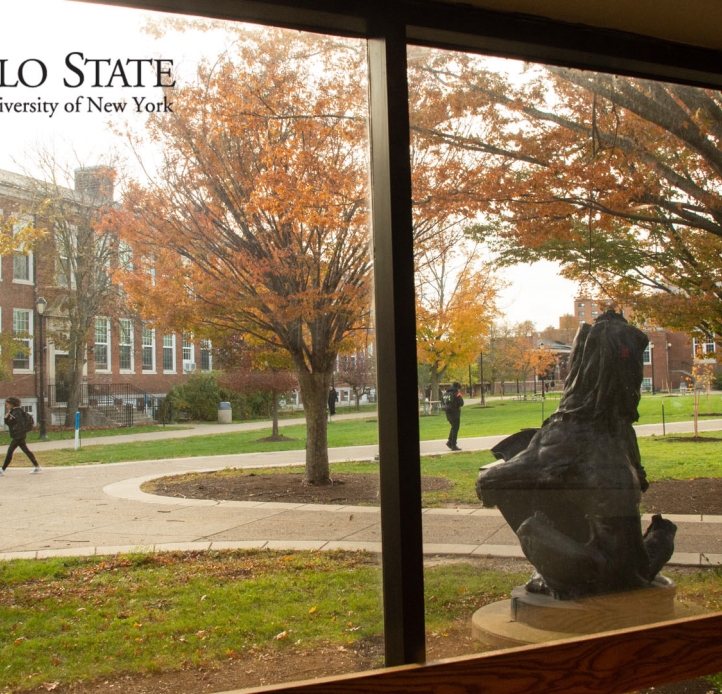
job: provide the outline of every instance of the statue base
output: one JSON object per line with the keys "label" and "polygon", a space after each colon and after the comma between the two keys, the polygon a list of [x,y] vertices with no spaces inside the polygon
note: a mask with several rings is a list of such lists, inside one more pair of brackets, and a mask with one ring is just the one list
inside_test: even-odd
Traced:
{"label": "statue base", "polygon": [[475,612],[472,618],[472,638],[494,648],[506,648],[571,638],[602,632],[628,628],[699,615],[705,612],[702,608],[675,600],[676,588],[674,582],[660,575],[648,588],[572,600],[559,600],[546,595],[530,593],[521,585],[513,590],[511,599],[487,605]]}

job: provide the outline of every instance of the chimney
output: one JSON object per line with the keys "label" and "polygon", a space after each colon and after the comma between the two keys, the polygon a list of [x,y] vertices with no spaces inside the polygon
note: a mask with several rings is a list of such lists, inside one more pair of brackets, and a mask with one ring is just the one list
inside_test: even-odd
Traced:
{"label": "chimney", "polygon": [[112,167],[99,165],[91,167],[82,167],[75,170],[74,183],[76,192],[80,193],[84,202],[97,204],[113,202],[115,171]]}

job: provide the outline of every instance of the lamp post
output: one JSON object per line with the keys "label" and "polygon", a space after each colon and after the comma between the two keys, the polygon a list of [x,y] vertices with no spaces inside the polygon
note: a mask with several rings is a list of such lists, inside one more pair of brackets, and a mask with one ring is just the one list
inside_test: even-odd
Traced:
{"label": "lamp post", "polygon": [[655,384],[654,361],[654,352],[653,354],[654,347],[654,343],[650,341],[649,345],[650,351],[651,375],[651,392],[653,396],[655,393]]}
{"label": "lamp post", "polygon": [[38,297],[35,302],[36,310],[39,317],[39,340],[40,344],[38,364],[39,370],[39,388],[40,392],[38,398],[38,415],[40,431],[39,436],[39,440],[47,440],[46,421],[45,396],[46,387],[45,384],[45,350],[44,327],[44,316],[47,305],[47,301],[43,297]]}
{"label": "lamp post", "polygon": [[666,341],[666,376],[667,390],[668,394],[671,394],[671,387],[669,365],[669,351],[672,346],[672,343]]}

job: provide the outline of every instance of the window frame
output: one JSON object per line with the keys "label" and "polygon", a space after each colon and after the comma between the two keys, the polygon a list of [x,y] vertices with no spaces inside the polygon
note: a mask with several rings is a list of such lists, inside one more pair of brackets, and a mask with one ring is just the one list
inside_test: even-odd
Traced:
{"label": "window frame", "polygon": [[[177,374],[176,336],[175,333],[171,333],[162,335],[162,358],[163,374]],[[166,350],[170,350],[170,361],[171,367],[166,369]],[[166,345],[166,339],[170,337],[170,345]]]}
{"label": "window frame", "polygon": [[34,310],[26,308],[13,308],[12,329],[14,336],[16,333],[16,314],[22,312],[28,314],[28,327],[27,331],[28,336],[24,338],[18,338],[30,349],[27,357],[28,367],[15,367],[15,356],[13,360],[12,370],[13,374],[29,374],[34,373],[35,368],[34,358],[35,354],[34,343]]}
{"label": "window frame", "polygon": [[[156,344],[156,332],[154,328],[148,328],[143,324],[141,331],[141,370],[143,374],[155,374],[157,371]],[[150,350],[150,354],[151,358],[149,367],[146,366],[146,350]],[[146,344],[146,339],[150,337],[150,344]]]}
{"label": "window frame", "polygon": [[[231,3],[208,0],[102,0],[108,4],[187,13],[368,39],[371,140],[372,208],[376,296],[385,298],[376,304],[379,396],[379,448],[381,460],[381,509],[383,544],[384,621],[387,665],[424,661],[423,580],[419,497],[416,478],[420,473],[415,385],[416,381],[415,324],[412,249],[410,234],[411,204],[407,91],[405,57],[407,43],[684,83],[718,89],[722,86],[722,51],[614,29],[581,24],[568,12],[568,21],[451,2],[338,3],[333,0],[237,0]],[[311,683],[274,687],[274,691],[333,692],[343,683],[344,691],[428,691],[452,682],[459,691],[477,691],[482,680],[487,692],[528,690],[531,676],[535,693],[569,690],[623,692],[716,671],[722,658],[722,615],[713,615],[557,643],[453,659],[432,665],[383,670]],[[674,644],[675,658],[669,658],[670,644]]]}
{"label": "window frame", "polygon": [[[102,316],[96,316],[94,330],[94,364],[96,373],[111,373],[112,369],[111,346],[111,326],[110,319]],[[97,359],[98,351],[98,346],[105,346],[106,358],[105,366],[99,368]],[[105,332],[105,342],[98,342],[98,326],[100,321],[104,324]]]}
{"label": "window frame", "polygon": [[[118,344],[119,356],[119,374],[135,374],[134,361],[134,328],[132,319],[126,318],[120,318],[118,322],[119,328]],[[122,365],[123,352],[124,348],[129,348],[130,363],[130,367],[125,370]],[[127,336],[129,342],[123,342],[123,338]]]}

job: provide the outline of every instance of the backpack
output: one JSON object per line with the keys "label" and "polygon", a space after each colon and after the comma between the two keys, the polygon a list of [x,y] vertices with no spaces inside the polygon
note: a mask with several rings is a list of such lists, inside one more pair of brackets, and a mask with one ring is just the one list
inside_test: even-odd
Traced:
{"label": "backpack", "polygon": [[34,417],[28,412],[22,410],[21,428],[24,433],[28,433],[31,432],[35,425]]}
{"label": "backpack", "polygon": [[455,406],[455,391],[447,391],[442,395],[441,404],[442,409],[446,412],[452,412],[456,409]]}

